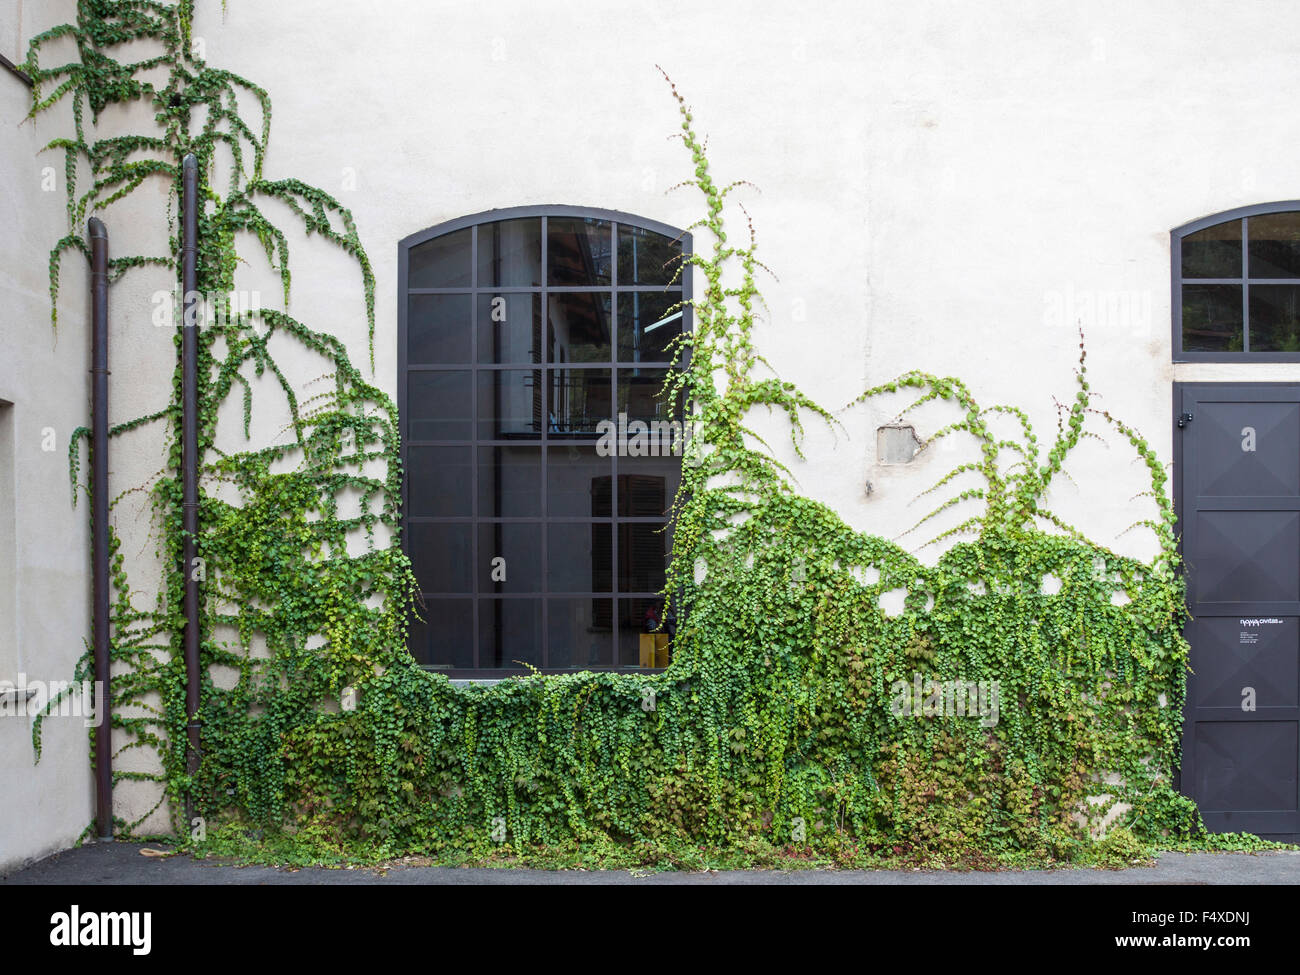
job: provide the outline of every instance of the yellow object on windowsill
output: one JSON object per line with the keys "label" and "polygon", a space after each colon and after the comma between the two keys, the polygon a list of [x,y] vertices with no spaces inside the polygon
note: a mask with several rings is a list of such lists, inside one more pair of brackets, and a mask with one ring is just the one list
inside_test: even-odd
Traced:
{"label": "yellow object on windowsill", "polygon": [[667,668],[669,661],[669,648],[670,636],[665,633],[644,633],[639,635],[639,666],[648,669],[658,669]]}

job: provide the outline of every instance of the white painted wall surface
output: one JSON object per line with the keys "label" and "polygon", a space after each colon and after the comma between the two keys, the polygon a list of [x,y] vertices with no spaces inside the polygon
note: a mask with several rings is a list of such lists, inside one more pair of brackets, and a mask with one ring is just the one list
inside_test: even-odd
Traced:
{"label": "white painted wall surface", "polygon": [[[73,429],[87,422],[89,350],[87,279],[84,260],[69,257],[60,300],[61,323],[58,332],[51,331],[47,263],[50,246],[66,233],[62,157],[38,156],[36,151],[70,124],[70,113],[61,111],[36,123],[23,121],[30,106],[30,90],[9,72],[0,72],[0,339],[0,400],[13,404],[0,411],[0,542],[11,558],[0,563],[0,682],[69,681],[90,633],[89,546],[86,502],[73,509],[68,472],[68,442]],[[91,819],[93,789],[84,719],[71,715],[45,720],[42,759],[36,765],[30,715],[0,715],[0,874],[73,843]],[[0,5],[0,51],[13,62],[21,60],[29,34],[61,22],[76,10],[73,1],[19,4],[11,1]]]}
{"label": "white painted wall surface", "polygon": [[[697,194],[666,189],[691,175],[672,100],[654,65],[662,64],[685,92],[709,144],[715,179],[751,179],[762,191],[737,194],[756,219],[762,257],[780,279],[764,283],[771,316],[759,329],[759,346],[784,375],[836,410],[865,388],[912,368],[965,378],[981,403],[1012,403],[1028,410],[1044,438],[1055,431],[1054,398],[1072,397],[1077,318],[1086,317],[1090,378],[1102,405],[1144,431],[1165,459],[1172,454],[1172,380],[1300,378],[1296,366],[1177,366],[1170,364],[1168,230],[1189,220],[1244,204],[1300,196],[1300,164],[1291,150],[1300,120],[1291,109],[1299,11],[1288,3],[1139,2],[927,3],[709,3],[689,13],[657,3],[392,3],[324,5],[287,0],[274,5],[212,4],[196,25],[211,60],[249,76],[271,91],[275,107],[269,175],[298,175],[338,194],[354,213],[378,273],[377,379],[395,391],[396,241],[412,232],[470,212],[522,204],[567,203],[622,209],[684,228],[702,213]],[[907,502],[962,452],[925,451],[906,469],[874,464],[874,430],[898,409],[883,402],[848,412],[836,438],[810,425],[809,460],[796,466],[801,485],[864,530],[894,536],[927,509]],[[1130,451],[1112,434],[1109,447],[1083,445],[1050,504],[1098,540],[1137,555],[1152,551],[1141,532],[1117,537],[1137,514],[1131,496],[1145,485]],[[333,261],[295,276],[294,312],[365,347],[356,276]],[[1117,302],[1128,314],[1088,315],[1087,302]],[[917,427],[922,437],[952,416],[935,413]]]}
{"label": "white painted wall surface", "polygon": [[[269,91],[275,107],[267,177],[299,177],[329,190],[353,211],[377,273],[376,383],[396,395],[397,242],[410,233],[471,212],[527,204],[571,204],[623,210],[685,228],[703,212],[697,193],[666,189],[692,175],[673,103],[655,65],[666,68],[691,101],[718,180],[749,179],[762,190],[738,192],[758,226],[761,257],[780,278],[763,284],[770,312],[756,340],[780,372],[832,410],[910,368],[965,378],[979,401],[1024,407],[1046,441],[1056,430],[1053,400],[1073,397],[1077,318],[1089,302],[1116,302],[1129,313],[1086,320],[1089,378],[1103,406],[1144,432],[1165,460],[1172,458],[1171,383],[1175,380],[1298,380],[1299,365],[1171,365],[1168,230],[1189,220],[1244,204],[1300,197],[1295,67],[1300,50],[1300,7],[1282,0],[1241,3],[1175,0],[896,3],[831,0],[817,4],[714,2],[689,8],[649,2],[350,2],[202,3],[194,28],[209,62],[246,76]],[[903,468],[875,464],[875,428],[895,415],[902,400],[847,411],[835,436],[810,423],[806,462],[790,459],[801,486],[865,531],[894,537],[928,509],[911,499],[967,454],[959,448],[927,450]],[[7,247],[6,289],[23,281],[20,369],[0,360],[0,375],[65,369],[67,384],[41,383],[41,394],[85,422],[84,319],[72,316],[55,352],[43,324],[44,248],[59,229],[61,200],[31,197],[33,139],[5,141],[5,206],[19,188],[31,228]],[[1145,472],[1116,434],[1080,447],[1049,499],[1052,508],[1100,542],[1142,557],[1152,553],[1150,536],[1122,530],[1149,510],[1135,500]],[[167,282],[144,274],[114,286],[114,419],[157,410],[174,361],[170,333],[150,326],[150,293]],[[359,273],[330,247],[293,235],[293,315],[341,336],[364,363],[366,339]],[[166,200],[161,188],[105,215],[117,253],[163,249]],[[159,437],[116,447],[114,471],[123,486],[145,481],[159,468]],[[147,591],[152,565],[147,511],[118,510],[115,523],[134,532],[130,567]],[[85,577],[84,516],[58,508],[77,544],[58,556],[67,576]],[[44,605],[50,632],[88,633],[81,593],[75,615]],[[285,414],[259,396],[253,443],[276,436]],[[157,798],[156,790],[120,790],[118,815],[141,815]],[[240,283],[274,303],[276,282],[250,269]],[[148,124],[141,113],[112,112],[103,131]],[[951,409],[917,417],[922,438],[953,418]],[[23,93],[6,83],[5,121],[20,111]],[[62,457],[24,460],[63,478]],[[56,530],[23,517],[23,529],[45,539]]]}

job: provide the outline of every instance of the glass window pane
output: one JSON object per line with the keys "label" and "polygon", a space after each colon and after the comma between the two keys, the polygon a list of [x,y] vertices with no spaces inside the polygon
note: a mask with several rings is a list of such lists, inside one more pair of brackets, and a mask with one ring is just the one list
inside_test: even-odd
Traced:
{"label": "glass window pane", "polygon": [[1250,333],[1250,352],[1300,352],[1300,286],[1282,285],[1251,285],[1249,295]]}
{"label": "glass window pane", "polygon": [[606,598],[557,598],[548,601],[548,638],[547,667],[558,669],[581,669],[591,667],[609,667],[612,663],[613,653],[612,626],[613,600]]}
{"label": "glass window pane", "polygon": [[1182,241],[1182,276],[1192,278],[1215,277],[1242,277],[1241,244],[1241,220],[1234,220],[1210,227],[1184,237]]}
{"label": "glass window pane", "polygon": [[617,411],[626,415],[629,441],[626,451],[634,456],[638,447],[632,442],[640,431],[632,426],[634,421],[645,424],[650,437],[642,449],[649,449],[649,444],[671,445],[671,420],[680,419],[681,411],[673,409],[671,405],[675,401],[665,396],[664,387],[668,374],[667,369],[618,369]]}
{"label": "glass window pane", "polygon": [[670,537],[664,523],[625,522],[618,524],[619,558],[619,592],[639,593],[656,592],[663,588],[670,547]]}
{"label": "glass window pane", "polygon": [[[657,669],[662,665],[666,666],[671,657],[671,634],[659,624],[665,612],[664,601],[659,597],[619,598],[616,611],[617,627],[617,662],[620,667],[640,667],[644,659],[647,666]],[[650,656],[653,652],[653,663]]]}
{"label": "glass window pane", "polygon": [[[1249,275],[1253,278],[1290,278],[1300,276],[1300,213],[1288,212],[1262,215],[1249,218],[1247,227],[1249,258]],[[1254,345],[1252,328],[1252,351]]]}
{"label": "glass window pane", "polygon": [[409,252],[409,286],[415,288],[471,287],[471,228],[466,229],[437,237],[411,248]]}
{"label": "glass window pane", "polygon": [[478,297],[478,361],[484,363],[519,364],[540,362],[542,344],[540,323],[541,295],[530,293],[512,293],[508,294],[485,294]]}
{"label": "glass window pane", "polygon": [[467,294],[449,295],[413,295],[408,299],[407,347],[408,361],[412,365],[466,363],[471,361],[471,327],[470,318],[471,296]]}
{"label": "glass window pane", "polygon": [[424,606],[417,609],[423,621],[413,619],[410,626],[408,647],[418,663],[438,669],[468,668],[473,666],[473,613],[474,601],[470,599],[440,599],[426,598]]}
{"label": "glass window pane", "polygon": [[467,371],[417,371],[409,373],[407,394],[408,406],[408,435],[411,441],[469,439],[471,431],[471,374]]}
{"label": "glass window pane", "polygon": [[629,517],[665,517],[673,502],[680,482],[681,466],[679,459],[673,456],[661,457],[635,458],[620,455],[618,464],[619,476],[619,493],[618,504],[620,516]]}
{"label": "glass window pane", "polygon": [[408,448],[406,469],[408,515],[416,517],[469,517],[473,514],[471,498],[471,447],[415,447]]}
{"label": "glass window pane", "polygon": [[542,527],[540,523],[497,523],[479,523],[479,548],[478,593],[533,593],[542,591],[542,566],[541,549]]}
{"label": "glass window pane", "polygon": [[549,284],[563,286],[588,286],[607,285],[611,283],[611,262],[612,228],[608,221],[585,218],[549,218],[547,239],[549,272]]}
{"label": "glass window pane", "polygon": [[485,598],[479,600],[479,668],[519,668],[523,662],[540,668],[542,664],[541,644],[542,630],[541,600],[532,598],[512,599]]}
{"label": "glass window pane", "polygon": [[541,283],[541,218],[527,218],[518,220],[500,221],[480,225],[478,233],[478,287],[539,287]]}
{"label": "glass window pane", "polygon": [[558,593],[609,592],[612,587],[612,526],[607,523],[550,523],[547,527],[547,554],[548,590]]}
{"label": "glass window pane", "polygon": [[669,344],[682,333],[684,307],[680,307],[682,297],[680,293],[636,292],[618,294],[618,361],[640,362],[645,361],[671,361],[681,356],[679,351],[669,351]]}
{"label": "glass window pane", "polygon": [[1241,285],[1183,285],[1182,340],[1184,351],[1241,351],[1243,347],[1242,290]]}
{"label": "glass window pane", "polygon": [[[660,391],[670,370],[669,345],[684,331],[680,284],[670,284],[682,268],[682,244],[660,234],[599,219],[525,217],[492,221],[426,241],[408,252],[408,285],[413,289],[443,289],[455,293],[406,296],[406,426],[407,517],[459,519],[445,522],[407,521],[404,540],[428,608],[410,630],[411,651],[428,667],[517,669],[521,662],[560,670],[637,664],[645,616],[658,601],[644,595],[662,587],[670,541],[662,530],[680,479],[681,431]],[[605,442],[620,413],[624,414],[621,439]],[[611,594],[618,582],[633,595],[616,599]],[[543,286],[568,290],[541,295]]]}
{"label": "glass window pane", "polygon": [[594,439],[600,435],[600,421],[612,419],[610,374],[608,370],[596,369],[552,369],[547,371],[550,377],[549,434],[553,438],[570,436]]}
{"label": "glass window pane", "polygon": [[540,448],[531,446],[479,447],[478,491],[479,517],[528,517],[541,515],[541,471]]}
{"label": "glass window pane", "polygon": [[541,370],[493,370],[479,372],[478,430],[480,439],[539,439],[543,415]]}
{"label": "glass window pane", "polygon": [[618,282],[619,286],[638,285],[669,284],[681,267],[681,242],[652,231],[620,224],[618,228]]}
{"label": "glass window pane", "polygon": [[407,527],[407,544],[415,575],[422,592],[433,593],[467,593],[472,591],[470,567],[472,554],[470,523],[413,523]]}
{"label": "glass window pane", "polygon": [[606,363],[611,361],[612,340],[611,297],[609,292],[580,292],[549,295],[548,319],[547,360],[556,363],[580,362],[585,363],[597,362]]}
{"label": "glass window pane", "polygon": [[612,460],[607,456],[601,456],[595,447],[587,446],[551,444],[547,449],[547,496],[548,514],[552,517],[609,517],[611,513],[610,479],[612,471]]}

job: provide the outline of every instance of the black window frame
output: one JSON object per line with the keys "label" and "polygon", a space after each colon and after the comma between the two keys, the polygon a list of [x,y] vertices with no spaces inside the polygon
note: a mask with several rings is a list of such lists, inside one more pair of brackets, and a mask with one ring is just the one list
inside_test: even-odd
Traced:
{"label": "black window frame", "polygon": [[[690,232],[627,212],[593,207],[550,204],[491,209],[459,217],[406,236],[398,244],[398,329],[397,396],[402,466],[400,531],[403,551],[410,557],[408,449],[409,445],[407,398],[411,366],[408,361],[409,297],[437,290],[467,290],[473,296],[483,292],[478,283],[478,227],[511,219],[541,218],[541,284],[537,287],[490,286],[490,291],[537,293],[541,295],[542,329],[546,329],[549,295],[609,289],[615,304],[620,294],[680,292],[683,334],[692,331],[692,278],[686,258],[694,251]],[[547,263],[547,223],[550,218],[609,221],[611,225],[611,280],[609,285],[550,285]],[[677,285],[620,285],[618,281],[618,233],[621,226],[657,233],[681,244],[683,270]],[[471,284],[465,289],[410,289],[410,250],[428,241],[471,228]],[[619,538],[621,525],[662,520],[671,528],[671,519],[649,519],[620,515],[618,505],[618,476],[611,479],[611,576],[609,593],[574,593],[526,595],[512,598],[537,598],[541,605],[542,647],[549,639],[549,611],[552,598],[609,598],[613,604],[612,664],[580,667],[592,671],[653,672],[618,662],[619,600],[660,597],[660,593],[620,590]],[[443,667],[421,664],[454,680],[490,680],[531,673],[525,667]],[[479,583],[476,577],[466,598],[472,601],[473,661],[479,661]],[[611,335],[610,380],[616,384],[620,371],[638,364],[619,359],[617,341]],[[477,479],[479,438],[478,422],[471,422],[471,438],[464,442],[471,450],[471,467]],[[479,527],[494,521],[476,516],[468,517],[473,552],[477,552]],[[483,365],[471,351],[471,384]],[[675,358],[680,369],[689,365],[689,346]],[[541,370],[544,377],[551,366],[545,362],[513,368]],[[574,668],[543,667],[537,668],[546,673],[572,673]],[[617,385],[611,387],[611,405],[617,402]],[[666,368],[659,360],[647,368]],[[545,484],[546,470],[543,458],[541,480]],[[548,513],[543,509],[541,520],[549,524]],[[683,422],[689,404],[682,404]],[[510,369],[509,365],[495,364],[497,369]],[[543,545],[542,556],[544,564],[548,553]],[[471,395],[477,399],[477,389],[471,386]],[[423,607],[421,612],[427,619],[431,614]],[[478,313],[471,300],[471,315]]]}
{"label": "black window frame", "polygon": [[[1281,285],[1300,286],[1300,277],[1286,278],[1251,278],[1249,272],[1249,252],[1248,217],[1289,212],[1300,212],[1300,200],[1289,200],[1245,206],[1206,216],[1171,230],[1170,264],[1171,272],[1171,345],[1173,362],[1211,362],[1215,363],[1256,362],[1300,363],[1300,351],[1249,351],[1250,320],[1249,303],[1251,285],[1272,286]],[[1242,286],[1243,351],[1184,350],[1182,343],[1183,290],[1187,284],[1213,285],[1218,284]],[[1184,238],[1199,231],[1236,220],[1241,221],[1242,249],[1241,273],[1239,277],[1215,278],[1184,278],[1182,272],[1182,243]]]}

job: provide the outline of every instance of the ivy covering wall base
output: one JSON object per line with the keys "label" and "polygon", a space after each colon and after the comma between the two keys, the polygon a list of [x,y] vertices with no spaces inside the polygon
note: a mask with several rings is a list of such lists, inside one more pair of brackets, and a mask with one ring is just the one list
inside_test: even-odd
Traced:
{"label": "ivy covering wall base", "polygon": [[[373,331],[373,275],[349,211],[316,187],[262,175],[271,122],[267,93],[192,54],[193,1],[81,0],[77,21],[34,38],[24,68],[36,82],[32,114],[71,99],[76,131],[49,144],[67,155],[69,235],[51,253],[52,297],[63,252],[82,248],[81,223],[154,177],[179,185],[179,159],[194,151],[202,168],[199,287],[209,297],[231,291],[239,245],[253,236],[282,277],[286,311],[231,309],[201,329],[203,632],[203,763],[195,779],[185,774],[177,376],[158,382],[159,410],[112,431],[119,437],[146,423],[166,423],[171,446],[151,490],[168,584],[154,605],[139,606],[115,538],[114,740],[156,753],[160,791],[181,844],[277,861],[379,859],[418,854],[449,862],[509,858],[557,864],[869,863],[900,857],[935,863],[1129,861],[1154,844],[1251,845],[1251,837],[1206,838],[1193,803],[1174,792],[1187,655],[1172,511],[1162,464],[1136,431],[1093,407],[1081,353],[1077,392],[1045,453],[1021,409],[978,406],[962,382],[913,373],[863,394],[949,401],[957,420],[931,437],[971,436],[981,453],[936,484],[974,513],[949,533],[962,538],[929,567],[892,542],[852,531],[830,508],[803,497],[746,422],[757,406],[785,413],[797,449],[805,414],[833,423],[832,415],[768,371],[751,342],[758,265],[752,227],[738,244],[723,226],[729,187],[715,184],[681,96],[681,133],[705,207],[696,238],[713,243],[687,259],[698,281],[688,367],[668,380],[692,402],[695,434],[674,508],[674,555],[665,592],[681,609],[672,662],[666,673],[535,675],[467,689],[420,669],[404,648],[415,586],[398,544],[376,540],[379,525],[396,538],[400,474],[395,404],[361,375],[340,341],[289,316],[288,239],[258,207],[269,196],[288,204],[308,233],[324,236],[357,259],[362,307]],[[1043,507],[1049,487],[1088,423],[1130,443],[1149,468],[1157,558],[1141,564],[1091,542]],[[239,394],[248,437],[254,376],[276,376],[293,417],[293,442],[229,455],[214,448],[221,404]],[[279,335],[331,364],[328,390],[306,400],[285,378],[268,344]],[[142,99],[154,107],[157,131],[92,140],[83,110]],[[177,269],[178,238],[165,253],[114,259],[116,275],[146,263]],[[75,41],[80,59],[45,69],[40,52],[62,37]],[[188,793],[204,816],[202,831],[176,818]],[[348,490],[361,496],[360,516],[340,518],[337,499]],[[210,182],[219,153],[233,165],[227,186]],[[882,593],[906,591],[902,613],[885,614]],[[237,668],[234,687],[216,686],[211,668]],[[239,114],[248,95],[262,108],[258,126]],[[1098,844],[1093,828],[1110,819],[1122,825]],[[88,164],[94,184],[79,195],[75,175]],[[235,486],[239,502],[217,500],[215,484]],[[349,556],[347,539],[370,537],[368,550]],[[336,706],[345,688],[356,689],[355,710]],[[163,66],[162,86],[140,76]]]}

